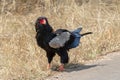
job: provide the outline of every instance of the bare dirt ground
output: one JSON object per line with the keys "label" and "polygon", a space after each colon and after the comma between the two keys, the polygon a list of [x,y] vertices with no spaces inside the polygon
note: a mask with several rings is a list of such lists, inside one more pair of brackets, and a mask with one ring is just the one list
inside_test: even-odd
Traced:
{"label": "bare dirt ground", "polygon": [[84,65],[72,64],[77,66],[72,67],[72,66],[68,68],[63,72],[62,72],[59,74],[55,75],[51,77],[46,78],[45,80],[120,80],[120,52],[115,52],[111,53],[107,55],[102,57],[102,59],[97,60],[88,62]]}

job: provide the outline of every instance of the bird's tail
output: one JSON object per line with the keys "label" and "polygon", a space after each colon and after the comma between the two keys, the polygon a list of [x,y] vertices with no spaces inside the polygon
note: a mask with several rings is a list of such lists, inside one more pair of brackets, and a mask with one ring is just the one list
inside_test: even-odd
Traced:
{"label": "bird's tail", "polygon": [[92,32],[89,32],[81,34],[81,36],[86,36],[84,35],[92,34]]}

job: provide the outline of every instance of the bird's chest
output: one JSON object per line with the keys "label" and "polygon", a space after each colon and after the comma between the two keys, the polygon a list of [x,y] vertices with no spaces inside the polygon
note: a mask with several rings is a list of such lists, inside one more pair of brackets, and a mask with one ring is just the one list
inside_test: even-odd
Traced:
{"label": "bird's chest", "polygon": [[40,35],[39,41],[41,42],[42,46],[46,46],[44,47],[49,46],[48,44],[53,37],[49,34],[45,34],[41,36]]}

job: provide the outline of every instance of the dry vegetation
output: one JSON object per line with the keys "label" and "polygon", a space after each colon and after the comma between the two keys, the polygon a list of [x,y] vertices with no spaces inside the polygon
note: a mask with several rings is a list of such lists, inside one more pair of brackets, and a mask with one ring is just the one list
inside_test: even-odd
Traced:
{"label": "dry vegetation", "polygon": [[[45,55],[45,52],[38,47],[36,43],[35,37],[35,33],[34,24],[37,17],[42,16],[46,16],[53,27],[55,29],[61,28],[65,28],[71,30],[75,29],[81,25],[83,28],[82,34],[83,33],[88,31],[92,31],[94,34],[85,37],[81,39],[81,43],[82,42],[80,46],[76,48],[71,50],[69,54],[70,58],[70,63],[80,63],[86,60],[89,60],[97,57],[97,56],[106,54],[108,52],[119,50],[120,50],[120,0],[0,0],[0,80],[39,80],[49,75],[45,69],[47,62]],[[58,64],[59,62],[59,58],[58,56],[54,58],[53,64]]]}

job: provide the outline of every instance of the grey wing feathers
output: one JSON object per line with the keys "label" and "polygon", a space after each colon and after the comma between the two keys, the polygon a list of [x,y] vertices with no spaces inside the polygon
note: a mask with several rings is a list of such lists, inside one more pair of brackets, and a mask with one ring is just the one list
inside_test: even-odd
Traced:
{"label": "grey wing feathers", "polygon": [[59,48],[64,46],[65,44],[70,38],[71,33],[69,32],[62,32],[62,33],[58,35],[49,42],[49,46],[53,48]]}

